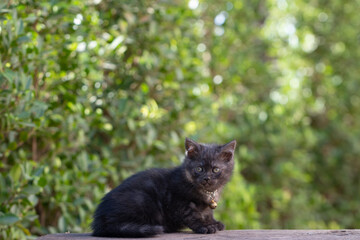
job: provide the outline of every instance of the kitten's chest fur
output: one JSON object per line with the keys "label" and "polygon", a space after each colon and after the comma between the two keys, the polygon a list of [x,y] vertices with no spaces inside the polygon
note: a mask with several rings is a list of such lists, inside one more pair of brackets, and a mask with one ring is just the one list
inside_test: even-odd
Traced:
{"label": "kitten's chest fur", "polygon": [[165,194],[162,198],[164,219],[163,225],[166,226],[165,229],[166,232],[171,232],[179,230],[187,226],[184,222],[184,215],[191,209],[198,212],[200,214],[205,211],[210,211],[209,204],[212,198],[206,194],[199,189],[196,188],[191,184],[187,182],[183,175],[185,169],[177,168],[170,172],[167,179],[166,190]]}

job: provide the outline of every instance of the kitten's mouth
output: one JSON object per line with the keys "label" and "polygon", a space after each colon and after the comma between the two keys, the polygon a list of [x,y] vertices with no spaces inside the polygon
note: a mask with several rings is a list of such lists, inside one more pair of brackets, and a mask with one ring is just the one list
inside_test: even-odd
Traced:
{"label": "kitten's mouth", "polygon": [[202,182],[201,185],[204,191],[214,192],[213,191],[217,189],[215,187],[214,189],[214,184],[209,182]]}
{"label": "kitten's mouth", "polygon": [[209,182],[205,181],[204,181],[200,183],[202,184],[201,185],[204,187],[209,187],[213,185]]}

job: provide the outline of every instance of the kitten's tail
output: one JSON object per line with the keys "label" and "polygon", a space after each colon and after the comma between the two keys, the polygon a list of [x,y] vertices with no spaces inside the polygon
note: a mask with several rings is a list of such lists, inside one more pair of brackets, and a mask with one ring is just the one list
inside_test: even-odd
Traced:
{"label": "kitten's tail", "polygon": [[93,236],[114,237],[128,237],[132,238],[139,237],[151,237],[165,232],[163,226],[157,225],[143,225],[132,223],[128,223],[126,224],[120,224],[116,226],[111,226],[111,229],[105,228],[107,229],[94,229]]}

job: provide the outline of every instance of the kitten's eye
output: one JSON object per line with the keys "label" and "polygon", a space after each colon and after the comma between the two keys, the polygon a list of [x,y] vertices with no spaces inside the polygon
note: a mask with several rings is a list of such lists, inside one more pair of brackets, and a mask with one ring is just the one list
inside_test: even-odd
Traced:
{"label": "kitten's eye", "polygon": [[203,170],[203,168],[202,167],[198,167],[194,170],[196,170],[196,172],[202,172]]}
{"label": "kitten's eye", "polygon": [[215,169],[214,167],[212,171],[215,173],[217,173],[221,170],[217,167],[215,167]]}

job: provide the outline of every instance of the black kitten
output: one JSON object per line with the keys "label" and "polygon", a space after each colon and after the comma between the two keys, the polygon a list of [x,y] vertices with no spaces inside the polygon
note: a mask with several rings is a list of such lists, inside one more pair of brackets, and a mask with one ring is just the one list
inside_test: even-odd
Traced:
{"label": "black kitten", "polygon": [[225,229],[224,224],[213,219],[213,210],[217,205],[220,193],[231,176],[234,163],[233,157],[236,144],[236,140],[224,145],[213,145],[201,144],[189,139],[185,140],[186,156],[183,164],[173,169],[151,169],[136,174],[127,179],[120,185],[111,191],[103,198],[94,215],[92,226],[94,236],[115,237],[147,237],[166,232],[175,232],[187,227],[191,229],[196,233],[214,233]]}

